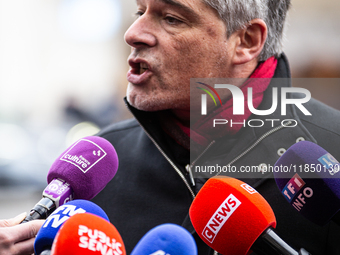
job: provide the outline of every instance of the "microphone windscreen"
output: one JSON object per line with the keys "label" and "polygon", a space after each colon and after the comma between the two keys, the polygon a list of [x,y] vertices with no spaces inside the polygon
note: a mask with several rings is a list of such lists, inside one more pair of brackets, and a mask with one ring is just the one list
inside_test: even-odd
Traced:
{"label": "microphone windscreen", "polygon": [[94,255],[96,254],[100,255],[104,254],[119,255],[125,255],[126,253],[123,241],[117,229],[109,222],[95,215],[88,213],[78,214],[73,216],[62,226],[57,235],[53,244],[51,252],[52,255],[69,255],[80,254],[85,255],[90,254]]}
{"label": "microphone windscreen", "polygon": [[84,213],[86,212],[94,214],[101,217],[107,221],[109,221],[109,219],[105,212],[99,206],[92,202],[85,200],[73,200],[63,205],[58,208],[48,217],[43,225],[38,232],[35,240],[34,245],[35,254],[39,254],[43,251],[47,249],[51,249],[54,240],[57,233],[61,227],[64,223],[66,221],[72,216],[79,213]]}
{"label": "microphone windscreen", "polygon": [[333,216],[339,211],[340,207],[340,166],[338,161],[329,153],[317,144],[307,141],[301,141],[291,146],[279,159],[275,164],[273,173],[277,185],[283,195],[287,200],[298,212],[311,221],[319,225],[323,225],[330,221]]}
{"label": "microphone windscreen", "polygon": [[206,182],[198,193],[191,206],[189,212],[190,218],[197,233],[205,243],[215,250],[222,254],[244,255],[250,251],[252,245],[257,239],[267,228],[276,226],[276,221],[275,216],[269,204],[257,191],[247,184],[239,180],[229,177],[221,176],[211,178]]}
{"label": "microphone windscreen", "polygon": [[183,255],[197,255],[197,247],[193,237],[187,230],[180,226],[173,224],[167,223],[169,224],[163,224],[156,227],[147,232],[137,244],[130,255],[141,255],[160,254]]}
{"label": "microphone windscreen", "polygon": [[64,152],[60,156],[52,165],[48,173],[47,178],[49,184],[53,179],[60,178],[68,183],[71,187],[74,193],[74,198],[79,199],[77,198],[89,200],[98,194],[116,174],[118,167],[118,159],[116,151],[109,141],[103,138],[95,136],[88,136],[79,140],[72,145]]}

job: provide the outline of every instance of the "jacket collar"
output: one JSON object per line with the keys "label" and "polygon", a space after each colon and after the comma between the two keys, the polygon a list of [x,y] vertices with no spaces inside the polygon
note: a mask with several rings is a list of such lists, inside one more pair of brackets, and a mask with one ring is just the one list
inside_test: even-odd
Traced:
{"label": "jacket collar", "polygon": [[[296,108],[292,105],[287,105],[287,111],[285,116],[281,116],[281,105],[279,100],[277,110],[269,116],[259,116],[253,115],[248,119],[255,120],[251,123],[258,126],[261,121],[266,124],[261,128],[248,126],[241,129],[237,136],[236,143],[233,144],[232,148],[228,147],[229,139],[222,139],[216,142],[196,164],[201,164],[204,160],[206,165],[217,163],[223,165],[228,165],[231,161],[233,165],[239,167],[243,165],[256,166],[262,165],[264,167],[273,166],[282,153],[295,143],[301,140],[305,140],[317,142],[302,123],[296,112]],[[126,105],[149,136],[185,174],[184,165],[178,163],[166,141],[165,135],[160,126],[155,113],[142,111],[138,110],[130,105],[125,98]],[[269,109],[272,104],[272,94],[273,88],[278,88],[278,98],[281,98],[281,89],[285,87],[291,87],[291,79],[289,65],[286,57],[283,53],[278,60],[277,67],[273,78],[268,88],[264,93],[264,98],[258,109],[263,110]],[[247,176],[240,178],[256,188],[258,182],[259,174],[247,174]],[[295,120],[298,126],[280,128],[281,124],[283,120]],[[268,178],[272,175],[268,173],[266,174],[261,174],[261,178]],[[196,160],[187,158],[188,163]]]}

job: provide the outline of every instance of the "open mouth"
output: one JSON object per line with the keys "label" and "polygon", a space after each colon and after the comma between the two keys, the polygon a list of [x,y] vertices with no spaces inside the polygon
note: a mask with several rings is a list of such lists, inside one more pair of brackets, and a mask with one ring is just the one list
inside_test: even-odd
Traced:
{"label": "open mouth", "polygon": [[131,68],[128,72],[127,75],[127,80],[131,83],[135,85],[142,84],[152,76],[152,70],[147,62],[140,59],[136,59],[134,60],[130,59],[129,62],[129,64]]}
{"label": "open mouth", "polygon": [[144,72],[148,70],[148,67],[146,63],[140,63],[139,66],[139,74],[143,74]]}

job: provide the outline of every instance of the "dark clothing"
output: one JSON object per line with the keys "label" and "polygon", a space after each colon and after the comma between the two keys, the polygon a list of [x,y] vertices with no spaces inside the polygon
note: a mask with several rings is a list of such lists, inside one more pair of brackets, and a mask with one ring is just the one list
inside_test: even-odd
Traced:
{"label": "dark clothing", "polygon": [[[173,223],[181,225],[188,229],[194,235],[200,255],[214,253],[196,234],[189,220],[188,211],[194,196],[205,181],[197,178],[195,186],[192,186],[186,167],[190,162],[189,152],[183,148],[163,132],[154,113],[138,111],[127,104],[129,108],[136,118],[115,124],[101,131],[99,135],[110,141],[116,149],[119,159],[119,169],[115,177],[93,201],[103,208],[122,236],[129,254],[144,234],[152,228],[163,223]],[[307,140],[317,143],[336,158],[340,160],[340,151],[337,146],[340,142],[340,113],[333,109],[313,99],[304,105],[313,116],[306,116],[293,105],[288,105],[287,114],[284,119],[293,119],[298,121],[298,125],[293,128],[276,128],[265,126],[261,128],[243,127],[235,137],[228,137],[220,139],[208,149],[204,158],[207,164],[216,165],[226,165],[231,162],[235,166],[269,164],[273,166],[279,157],[278,153],[282,148],[287,149],[299,140]],[[297,250],[303,247],[313,255],[340,254],[340,227],[332,222],[322,227],[310,222],[298,213],[284,198],[277,187],[272,174],[264,174],[261,179],[251,173],[241,180],[248,183],[264,196],[271,206],[275,214],[277,221],[276,233],[290,245]],[[279,60],[274,78],[291,78],[287,60],[283,55]],[[263,101],[259,108],[264,110],[271,108],[271,89],[275,85],[271,84],[265,93]],[[270,116],[256,116],[255,119],[282,119],[280,107]],[[285,79],[281,86],[290,86],[289,79]]]}

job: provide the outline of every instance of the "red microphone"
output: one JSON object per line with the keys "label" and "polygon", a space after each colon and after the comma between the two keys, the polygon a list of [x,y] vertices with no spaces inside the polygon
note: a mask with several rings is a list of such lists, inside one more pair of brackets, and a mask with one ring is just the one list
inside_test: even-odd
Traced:
{"label": "red microphone", "polygon": [[285,243],[272,229],[276,227],[276,221],[275,216],[268,202],[253,188],[247,184],[239,180],[233,178],[221,176],[210,178],[201,189],[194,200],[189,211],[190,218],[197,233],[205,243],[215,250],[222,254],[244,255],[249,253],[253,250],[259,254],[263,254],[263,249],[271,250],[273,254],[290,254],[294,255],[303,254],[308,254],[303,249],[298,252]]}
{"label": "red microphone", "polygon": [[96,215],[88,213],[84,213],[82,214],[77,214],[69,218],[60,229],[56,236],[52,246],[51,255],[72,255],[76,254],[91,255],[126,255],[125,247],[122,239],[118,231],[111,223]]}

